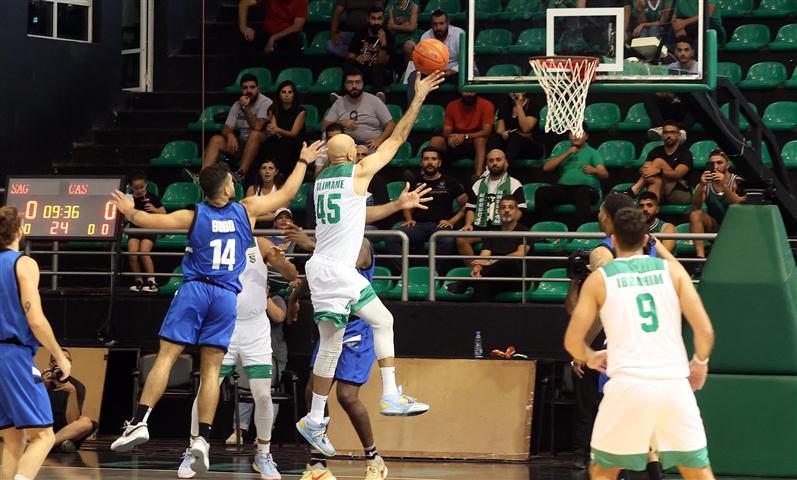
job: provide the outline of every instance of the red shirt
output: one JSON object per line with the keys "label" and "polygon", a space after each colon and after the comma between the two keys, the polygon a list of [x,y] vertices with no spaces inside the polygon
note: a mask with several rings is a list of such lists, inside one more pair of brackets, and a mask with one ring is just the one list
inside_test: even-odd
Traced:
{"label": "red shirt", "polygon": [[444,126],[452,128],[452,133],[470,133],[478,131],[482,129],[483,125],[488,124],[492,125],[494,121],[494,104],[488,100],[481,97],[477,97],[476,103],[469,107],[465,106],[461,98],[451,102],[446,106],[445,113]]}
{"label": "red shirt", "polygon": [[270,34],[275,34],[291,26],[296,18],[306,18],[308,14],[308,0],[258,0],[257,4],[266,4],[265,8],[264,31]]}

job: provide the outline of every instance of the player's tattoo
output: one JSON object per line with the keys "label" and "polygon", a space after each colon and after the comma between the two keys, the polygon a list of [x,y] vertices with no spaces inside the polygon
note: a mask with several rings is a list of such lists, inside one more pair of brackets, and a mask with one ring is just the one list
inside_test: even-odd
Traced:
{"label": "player's tattoo", "polygon": [[31,307],[31,303],[30,301],[26,301],[23,306],[25,311],[25,312],[29,312],[29,311]]}

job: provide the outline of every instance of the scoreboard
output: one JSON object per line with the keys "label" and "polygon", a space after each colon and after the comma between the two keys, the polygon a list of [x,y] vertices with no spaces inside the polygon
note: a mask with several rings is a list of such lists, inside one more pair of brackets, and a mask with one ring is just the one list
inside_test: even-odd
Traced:
{"label": "scoreboard", "polygon": [[87,240],[117,240],[121,231],[121,224],[116,207],[111,198],[111,191],[123,188],[123,176],[105,177],[9,176],[7,180],[5,205],[14,205],[21,215],[23,232],[28,238],[57,240],[64,239]]}

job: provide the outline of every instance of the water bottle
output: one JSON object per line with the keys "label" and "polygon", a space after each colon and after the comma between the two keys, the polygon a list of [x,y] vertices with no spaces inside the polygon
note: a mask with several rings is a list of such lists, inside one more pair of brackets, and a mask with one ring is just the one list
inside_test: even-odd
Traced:
{"label": "water bottle", "polygon": [[483,351],[482,338],[481,331],[476,331],[474,338],[474,358],[483,358]]}

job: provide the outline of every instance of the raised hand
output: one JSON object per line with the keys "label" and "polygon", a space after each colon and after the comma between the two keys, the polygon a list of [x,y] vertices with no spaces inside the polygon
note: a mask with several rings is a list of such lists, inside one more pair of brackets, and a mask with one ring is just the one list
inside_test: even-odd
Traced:
{"label": "raised hand", "polygon": [[445,79],[444,73],[440,71],[436,71],[431,74],[418,81],[416,80],[414,88],[415,88],[415,97],[423,101],[430,92],[437,89],[439,86]]}
{"label": "raised hand", "polygon": [[133,200],[129,198],[126,194],[118,190],[114,190],[111,195],[112,195],[112,201],[116,204],[117,210],[121,213],[126,216],[135,210],[135,204]]}
{"label": "raised hand", "polygon": [[325,153],[327,148],[324,142],[319,139],[308,146],[306,142],[303,142],[302,149],[300,155],[300,159],[307,164],[313,163],[317,157],[321,154]]}
{"label": "raised hand", "polygon": [[425,183],[420,184],[412,191],[409,190],[410,186],[408,182],[405,182],[405,186],[397,200],[400,209],[410,209],[414,208],[425,209],[429,208],[423,204],[432,201],[433,197],[425,197],[432,189],[427,187]]}

